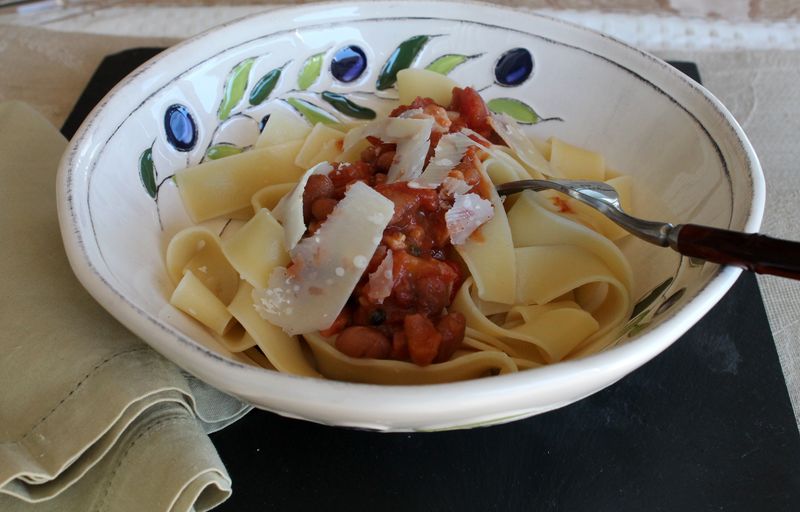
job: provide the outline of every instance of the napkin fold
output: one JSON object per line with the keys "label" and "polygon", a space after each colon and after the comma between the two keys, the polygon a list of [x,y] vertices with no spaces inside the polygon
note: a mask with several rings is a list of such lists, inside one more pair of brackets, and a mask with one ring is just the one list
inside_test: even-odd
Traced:
{"label": "napkin fold", "polygon": [[67,141],[40,115],[22,102],[0,103],[0,273],[0,436],[0,510],[174,511],[208,510],[230,496],[231,481],[206,433],[222,427],[244,415],[250,407],[192,379],[147,346],[106,313],[81,286],[70,269],[60,238],[55,202],[55,173]]}

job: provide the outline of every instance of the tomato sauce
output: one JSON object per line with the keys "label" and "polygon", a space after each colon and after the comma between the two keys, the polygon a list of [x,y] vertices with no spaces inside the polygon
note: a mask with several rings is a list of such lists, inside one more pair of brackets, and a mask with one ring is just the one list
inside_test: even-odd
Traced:
{"label": "tomato sauce", "polygon": [[563,198],[558,196],[554,196],[551,200],[555,207],[557,207],[561,213],[574,213],[568,202]]}
{"label": "tomato sauce", "polygon": [[[321,333],[326,336],[338,335],[336,345],[340,351],[353,357],[376,357],[411,361],[421,366],[448,360],[460,346],[464,338],[465,318],[458,312],[444,313],[465,278],[465,270],[450,241],[445,216],[454,199],[436,190],[409,187],[407,182],[386,183],[386,174],[392,163],[397,146],[369,137],[370,147],[364,150],[359,161],[350,163],[337,163],[327,176],[311,175],[304,193],[304,211],[309,233],[313,233],[343,197],[348,187],[356,181],[363,182],[394,202],[394,214],[377,248],[348,303],[330,327]],[[452,105],[444,108],[429,98],[416,98],[411,104],[398,107],[390,115],[396,117],[410,110],[419,109],[434,119],[438,127],[432,131],[428,159],[434,154],[436,145],[443,134],[469,128],[490,140],[496,136],[489,124],[489,112],[477,92],[470,88],[454,88]],[[480,151],[472,146],[449,175],[465,180],[481,197],[488,198],[487,184],[479,171]],[[391,252],[392,257],[391,290],[389,296],[379,301],[370,298],[369,277]]]}

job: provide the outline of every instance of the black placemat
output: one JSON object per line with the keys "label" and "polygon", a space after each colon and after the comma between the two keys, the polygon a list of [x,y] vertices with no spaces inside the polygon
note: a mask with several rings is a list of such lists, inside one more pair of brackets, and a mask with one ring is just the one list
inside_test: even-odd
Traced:
{"label": "black placemat", "polygon": [[[756,280],[746,273],[706,317],[660,356],[611,387],[568,407],[511,424],[464,431],[424,434],[382,434],[321,426],[256,410],[233,425],[211,436],[234,481],[234,494],[218,511],[281,510],[444,510],[689,511],[702,510],[749,511],[800,511],[800,438]],[[110,56],[103,61],[61,131],[69,138],[89,111],[116,82],[160,49],[135,49]],[[699,81],[697,66],[684,62],[674,65]]]}

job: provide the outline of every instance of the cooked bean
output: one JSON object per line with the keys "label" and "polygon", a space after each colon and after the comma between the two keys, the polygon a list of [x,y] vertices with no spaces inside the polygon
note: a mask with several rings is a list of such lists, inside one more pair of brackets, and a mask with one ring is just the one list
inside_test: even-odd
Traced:
{"label": "cooked bean", "polygon": [[375,162],[375,166],[379,171],[383,172],[387,172],[391,166],[393,162],[395,155],[395,151],[387,151],[379,155]]}
{"label": "cooked bean", "polygon": [[391,354],[392,345],[388,338],[376,329],[370,327],[358,326],[353,326],[343,330],[336,339],[335,345],[338,350],[349,356],[357,358],[362,358],[385,359]]}
{"label": "cooked bean", "polygon": [[379,157],[380,151],[377,146],[370,146],[363,150],[360,156],[362,161],[369,163],[373,163]]}
{"label": "cooked bean", "polygon": [[311,213],[314,218],[323,222],[334,209],[338,203],[335,199],[324,197],[316,200],[312,203],[311,209]]}
{"label": "cooked bean", "polygon": [[442,339],[441,335],[436,329],[432,322],[424,316],[420,314],[413,314],[405,316],[404,323],[404,329],[409,353],[412,361],[419,366],[426,366],[432,363],[437,356]]}
{"label": "cooked bean", "polygon": [[312,206],[315,201],[321,198],[328,198],[332,196],[334,192],[334,185],[331,179],[326,175],[316,174],[312,174],[307,181],[303,194],[303,202],[304,216],[307,222],[310,219]]}

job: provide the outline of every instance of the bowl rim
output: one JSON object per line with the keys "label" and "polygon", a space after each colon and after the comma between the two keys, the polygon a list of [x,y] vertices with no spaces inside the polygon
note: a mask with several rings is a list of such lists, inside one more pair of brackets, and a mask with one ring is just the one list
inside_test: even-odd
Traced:
{"label": "bowl rim", "polygon": [[[245,365],[222,356],[143,310],[117,289],[91,262],[83,247],[73,204],[81,190],[73,186],[80,169],[75,168],[79,154],[94,143],[91,136],[95,126],[111,101],[133,83],[137,83],[164,59],[209,38],[221,35],[241,24],[253,23],[267,16],[297,17],[310,14],[321,16],[343,7],[355,8],[352,17],[357,19],[364,11],[375,13],[386,7],[409,9],[416,7],[465,8],[465,2],[363,2],[330,2],[280,7],[225,23],[201,33],[168,49],[144,63],[115,86],[89,114],[71,141],[60,163],[57,182],[58,213],[62,236],[71,267],[81,283],[98,302],[129,329],[171,360],[215,387],[247,398],[253,395],[242,390],[268,392],[279,413],[302,410],[301,416],[317,421],[336,416],[346,419],[336,423],[379,428],[395,424],[417,424],[430,418],[473,416],[475,411],[510,411],[532,394],[543,394],[574,384],[575,378],[582,378],[587,386],[599,381],[599,389],[608,385],[608,371],[621,377],[645,363],[667,348],[711,309],[740,276],[741,268],[721,267],[687,304],[658,326],[628,342],[580,359],[517,373],[450,383],[415,385],[383,385],[345,382],[297,376]],[[749,161],[746,165],[752,185],[752,198],[743,229],[756,232],[762,220],[766,193],[762,171],[756,155],[742,129],[727,109],[710,92],[660,59],[615,38],[576,24],[534,12],[479,2],[467,2],[469,9],[501,11],[521,16],[538,18],[601,37],[656,64],[706,99],[731,128]],[[321,415],[307,412],[318,407],[324,409]]]}

